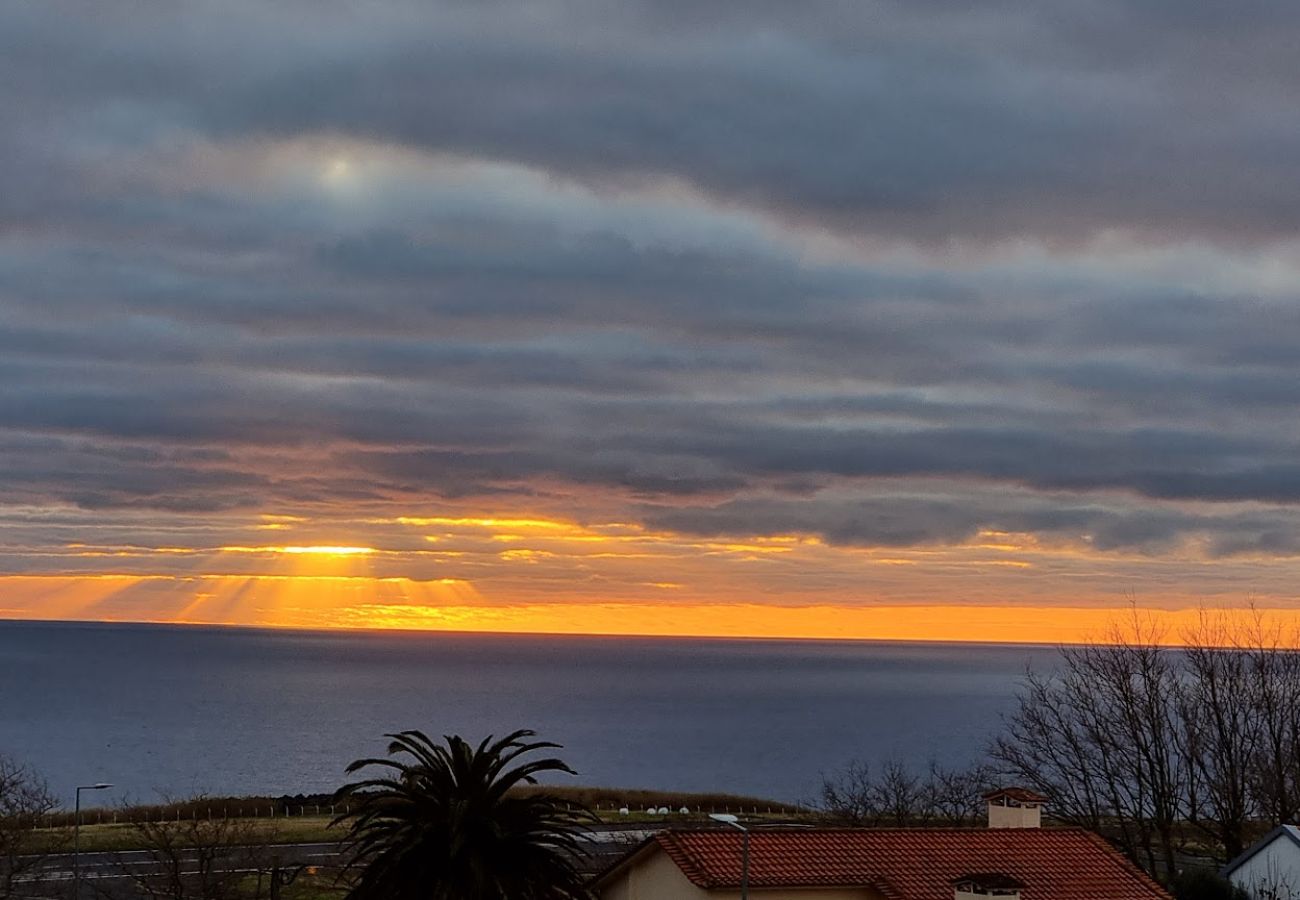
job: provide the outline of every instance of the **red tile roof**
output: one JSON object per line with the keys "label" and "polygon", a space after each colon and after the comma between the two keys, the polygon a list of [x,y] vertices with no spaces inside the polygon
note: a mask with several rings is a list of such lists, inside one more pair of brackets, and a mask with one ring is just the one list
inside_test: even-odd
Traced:
{"label": "red tile roof", "polygon": [[[1169,900],[1168,894],[1097,835],[1078,829],[789,829],[751,831],[749,884],[754,887],[803,887],[872,886],[891,900],[952,900],[954,881],[973,872],[1000,874],[1023,882],[1022,900]],[[674,861],[691,882],[704,889],[736,888],[740,885],[743,835],[733,830],[665,831],[650,839]],[[605,881],[623,866],[617,866],[600,880]],[[636,851],[625,862],[633,861],[642,851]]]}

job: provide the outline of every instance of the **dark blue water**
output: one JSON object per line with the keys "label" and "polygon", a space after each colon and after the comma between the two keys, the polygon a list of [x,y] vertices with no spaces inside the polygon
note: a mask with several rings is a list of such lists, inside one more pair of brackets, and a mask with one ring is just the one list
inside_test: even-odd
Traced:
{"label": "dark blue water", "polygon": [[580,784],[742,793],[795,802],[813,797],[823,773],[854,759],[877,760],[889,757],[960,764],[975,758],[1011,702],[1026,664],[1051,667],[1055,650],[1019,646],[265,631],[133,625],[0,622],[0,750],[38,767],[60,796],[71,796],[73,786],[103,780],[119,786],[104,801],[152,802],[160,795],[330,792],[342,782],[344,765],[359,756],[383,753],[383,732],[411,728],[470,737],[528,727],[566,746],[562,756],[580,771]]}

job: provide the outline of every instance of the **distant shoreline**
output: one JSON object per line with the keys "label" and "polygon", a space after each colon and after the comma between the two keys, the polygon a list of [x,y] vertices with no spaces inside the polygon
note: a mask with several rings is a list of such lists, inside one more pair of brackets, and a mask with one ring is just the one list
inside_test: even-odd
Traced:
{"label": "distant shoreline", "polygon": [[[803,814],[809,811],[805,805],[758,797],[720,793],[663,790],[650,788],[615,788],[567,784],[541,783],[522,792],[526,794],[547,793],[576,805],[580,804],[603,813],[615,812],[621,807],[628,807],[629,813],[646,814],[649,807],[666,808],[664,815],[676,815],[684,805],[694,811],[757,810],[759,814]],[[243,796],[202,794],[165,803],[96,804],[83,801],[81,810],[112,810],[120,814],[123,822],[129,821],[133,813],[142,816],[170,818],[178,813],[183,820],[197,811],[201,818],[205,810],[225,810],[231,817],[270,818],[267,808],[274,808],[277,816],[334,815],[328,810],[334,802],[334,795],[329,793],[259,794]],[[73,809],[62,809],[52,814],[55,819],[71,816]]]}
{"label": "distant shoreline", "polygon": [[415,637],[434,636],[513,639],[540,639],[662,641],[773,644],[871,645],[958,646],[1050,649],[1062,646],[1079,646],[1079,644],[1036,641],[997,641],[894,638],[733,636],[703,634],[601,633],[546,631],[537,632],[519,631],[430,629],[396,627],[376,628],[353,628],[335,627],[307,628],[299,626],[257,625],[139,620],[49,619],[7,617],[0,616],[0,626],[23,625],[66,627],[148,628],[219,632],[247,632],[273,634],[380,636],[391,637],[411,636]]}

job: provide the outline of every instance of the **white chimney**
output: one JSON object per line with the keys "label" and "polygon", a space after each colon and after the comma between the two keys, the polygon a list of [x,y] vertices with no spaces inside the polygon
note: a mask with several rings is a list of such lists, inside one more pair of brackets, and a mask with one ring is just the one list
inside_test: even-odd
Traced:
{"label": "white chimney", "polygon": [[1017,787],[1008,787],[989,792],[982,797],[988,804],[988,828],[1041,828],[1042,806],[1048,799],[1028,789]]}

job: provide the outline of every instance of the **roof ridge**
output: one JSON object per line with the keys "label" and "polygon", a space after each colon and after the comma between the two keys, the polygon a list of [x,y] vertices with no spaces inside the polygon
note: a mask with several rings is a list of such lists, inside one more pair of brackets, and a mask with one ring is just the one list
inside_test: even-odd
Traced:
{"label": "roof ridge", "polygon": [[1227,862],[1220,871],[1220,875],[1227,876],[1272,843],[1279,836],[1284,835],[1295,844],[1300,845],[1300,830],[1293,824],[1283,823],[1276,826],[1257,840],[1235,857]]}
{"label": "roof ridge", "polygon": [[[985,826],[817,826],[796,825],[785,826],[764,826],[760,829],[749,830],[751,835],[800,833],[804,834],[907,833],[977,833],[998,834],[1011,833],[1015,834],[1038,833],[1081,833],[1093,835],[1088,829],[1075,825],[1054,825],[1035,828],[992,828]],[[733,829],[709,826],[675,825],[657,833],[689,834],[742,833]]]}

